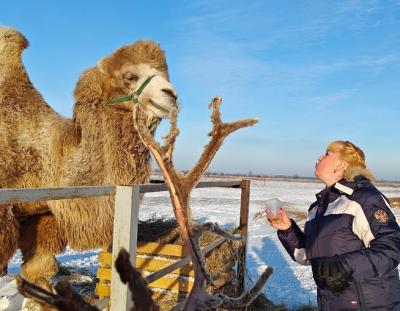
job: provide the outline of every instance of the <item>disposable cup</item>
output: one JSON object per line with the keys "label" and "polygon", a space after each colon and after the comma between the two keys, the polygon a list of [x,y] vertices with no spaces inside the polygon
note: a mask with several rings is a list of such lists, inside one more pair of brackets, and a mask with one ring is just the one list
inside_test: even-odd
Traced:
{"label": "disposable cup", "polygon": [[280,218],[280,214],[279,213],[282,206],[282,201],[276,198],[272,198],[265,201],[266,210],[265,208],[267,215],[268,219],[273,220],[271,221],[276,220]]}

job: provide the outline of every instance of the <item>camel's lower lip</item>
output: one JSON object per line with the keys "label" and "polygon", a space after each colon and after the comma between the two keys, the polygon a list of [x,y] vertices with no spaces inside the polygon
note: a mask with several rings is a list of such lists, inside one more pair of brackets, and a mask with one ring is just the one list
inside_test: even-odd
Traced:
{"label": "camel's lower lip", "polygon": [[166,115],[170,114],[169,113],[169,110],[168,110],[155,102],[151,100],[149,100],[149,104],[150,104],[156,108],[157,109],[164,113]]}

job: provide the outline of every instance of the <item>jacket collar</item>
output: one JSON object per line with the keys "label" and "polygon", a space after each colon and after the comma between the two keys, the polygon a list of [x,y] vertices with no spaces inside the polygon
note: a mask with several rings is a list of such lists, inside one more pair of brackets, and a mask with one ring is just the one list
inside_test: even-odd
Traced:
{"label": "jacket collar", "polygon": [[364,186],[370,185],[370,181],[366,178],[360,175],[355,177],[353,181],[346,181],[345,179],[341,179],[331,186],[327,187],[317,194],[317,198],[318,198],[318,194],[322,194],[326,192],[335,192],[333,193],[341,194],[352,195],[355,190],[359,188],[366,187]]}
{"label": "jacket collar", "polygon": [[316,194],[316,195],[317,202],[314,202],[320,206],[327,206],[329,203],[334,201],[341,195],[338,189],[335,188],[335,183],[334,185],[324,188],[323,190]]}
{"label": "jacket collar", "polygon": [[323,189],[323,190],[316,194],[317,201],[310,206],[310,210],[317,204],[321,206],[326,206],[330,203],[336,200],[339,196],[344,195],[348,195],[348,196],[352,195],[355,190],[370,184],[369,180],[362,176],[356,176],[353,181],[346,181],[344,178],[338,181],[334,184],[330,186]]}
{"label": "jacket collar", "polygon": [[334,187],[342,193],[348,195],[352,195],[355,190],[359,188],[366,187],[370,187],[372,182],[365,177],[361,175],[359,175],[355,177],[353,181],[347,181],[343,179],[340,180],[334,184]]}
{"label": "jacket collar", "polygon": [[351,187],[352,186],[345,183],[347,182],[339,181],[332,186],[340,192],[348,195],[352,195],[354,191],[355,190]]}

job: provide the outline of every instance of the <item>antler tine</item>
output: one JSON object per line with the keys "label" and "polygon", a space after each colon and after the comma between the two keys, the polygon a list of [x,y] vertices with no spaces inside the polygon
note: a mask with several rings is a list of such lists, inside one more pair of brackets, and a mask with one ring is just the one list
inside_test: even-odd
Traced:
{"label": "antler tine", "polygon": [[234,309],[242,307],[247,306],[257,297],[270,276],[273,272],[273,269],[269,266],[262,274],[255,284],[254,284],[252,288],[248,290],[239,297],[235,298],[229,297],[223,294],[216,294],[215,296],[219,297],[222,301],[219,307],[230,309]]}
{"label": "antler tine", "polygon": [[200,264],[200,268],[203,273],[205,277],[206,283],[209,285],[214,286],[214,281],[211,276],[207,271],[205,265],[205,260],[200,247],[200,239],[201,235],[205,232],[212,232],[216,234],[229,240],[242,241],[244,237],[233,235],[226,231],[221,228],[215,223],[208,222],[200,225],[198,224],[194,224],[192,230],[192,237],[191,237],[194,247],[196,255],[197,253],[199,264]]}
{"label": "antler tine", "polygon": [[208,135],[211,136],[211,140],[205,147],[199,159],[196,164],[192,169],[186,176],[186,181],[191,189],[194,187],[209,166],[212,160],[227,136],[234,131],[246,127],[251,126],[259,122],[257,118],[245,119],[232,122],[228,123],[223,123],[221,119],[220,109],[220,105],[222,101],[222,97],[214,97],[209,105],[213,110],[211,120],[212,118],[213,127],[211,131]]}
{"label": "antler tine", "polygon": [[177,111],[173,111],[170,119],[171,125],[168,133],[165,138],[165,142],[163,146],[158,143],[150,132],[146,125],[146,121],[145,114],[139,105],[135,105],[133,111],[134,125],[139,134],[140,138],[153,154],[157,162],[161,162],[158,164],[164,166],[169,173],[170,174],[175,176],[177,173],[173,165],[172,160],[172,153],[174,149],[175,140],[179,133],[179,130],[176,125]]}
{"label": "antler tine", "polygon": [[[220,107],[222,100],[222,98],[218,96],[219,97],[214,97],[211,102],[208,106],[209,109],[212,108],[212,111],[211,120],[213,124],[213,128],[217,128],[223,123],[221,119]],[[209,135],[210,136],[212,135],[212,131]]]}
{"label": "antler tine", "polygon": [[203,275],[207,285],[215,286],[214,281],[211,276],[207,271],[206,268],[205,259],[201,251],[200,242],[200,235],[197,235],[193,234],[193,235],[189,237],[192,243],[195,255],[197,258],[197,262],[193,261],[193,265],[198,265],[198,269]]}
{"label": "antler tine", "polygon": [[124,284],[128,283],[129,288],[132,294],[132,299],[134,303],[135,307],[130,310],[132,311],[136,310],[139,311],[159,311],[160,309],[158,305],[154,302],[152,297],[153,293],[151,289],[148,288],[146,280],[142,277],[141,273],[132,266],[129,259],[130,255],[125,249],[121,249],[115,262],[116,268],[120,276],[121,280]]}
{"label": "antler tine", "polygon": [[201,235],[205,232],[212,232],[217,235],[225,238],[229,240],[238,241],[243,241],[244,239],[243,237],[234,235],[226,231],[221,228],[215,223],[208,222],[200,225],[195,223],[193,225],[191,238],[194,248],[200,267],[200,269],[204,275],[207,285],[215,286],[214,281],[211,276],[207,271],[205,265],[205,259],[201,251],[200,244],[200,239]]}
{"label": "antler tine", "polygon": [[172,163],[172,154],[173,152],[176,139],[179,134],[179,130],[177,127],[177,110],[174,110],[171,116],[170,121],[170,126],[169,131],[164,140],[164,145],[162,149],[165,155],[165,160],[167,160]]}
{"label": "antler tine", "polygon": [[54,307],[61,311],[68,311],[72,310],[79,311],[101,311],[96,307],[91,305],[76,293],[73,290],[69,284],[66,280],[62,280],[58,282],[55,288],[58,294],[54,294],[47,291],[41,288],[34,284],[27,281],[19,275],[17,275],[16,280],[19,292],[24,296],[32,299],[42,304],[52,307]]}
{"label": "antler tine", "polygon": [[134,105],[133,114],[133,116],[135,127],[139,134],[142,140],[149,149],[151,148],[152,149],[156,151],[160,154],[162,154],[160,145],[154,138],[146,125],[146,119],[144,113],[140,107],[140,105]]}
{"label": "antler tine", "polygon": [[193,235],[196,236],[200,237],[204,232],[213,232],[213,233],[225,238],[229,240],[238,241],[244,240],[244,238],[243,237],[238,235],[234,235],[229,232],[224,230],[215,223],[207,222],[209,223],[204,223],[200,225],[196,225],[193,230]]}
{"label": "antler tine", "polygon": [[259,122],[259,119],[257,118],[247,118],[249,119],[244,119],[228,123],[224,123],[224,125],[223,129],[225,133],[224,134],[225,137],[229,135],[231,133],[241,128],[252,126]]}
{"label": "antler tine", "polygon": [[[199,300],[195,310],[213,310],[219,308],[225,308],[229,310],[241,308],[245,307],[251,304],[257,297],[273,271],[272,267],[267,267],[252,288],[248,290],[239,297],[235,298],[230,297],[225,295],[226,294],[219,293],[212,295],[205,292],[202,293],[203,297]],[[178,307],[176,310],[180,310]]]}
{"label": "antler tine", "polygon": [[198,293],[199,298],[193,308],[189,309],[187,307],[187,300],[185,305],[179,304],[172,309],[172,310],[176,311],[181,310],[193,310],[200,311],[213,310],[219,308],[225,308],[229,310],[241,308],[245,307],[251,304],[257,297],[273,271],[272,267],[267,267],[252,288],[248,290],[239,297],[235,298],[229,297],[224,294],[219,293],[214,295],[209,294],[205,291]]}
{"label": "antler tine", "polygon": [[15,279],[16,279],[17,286],[20,293],[24,296],[28,298],[30,298],[42,304],[49,306],[54,306],[55,304],[55,295],[45,290],[34,284],[27,281],[19,275],[16,275]]}

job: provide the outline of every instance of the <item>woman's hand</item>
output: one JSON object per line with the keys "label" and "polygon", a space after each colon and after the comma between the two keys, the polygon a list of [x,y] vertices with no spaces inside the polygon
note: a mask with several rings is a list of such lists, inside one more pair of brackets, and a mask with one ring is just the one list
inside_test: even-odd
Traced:
{"label": "woman's hand", "polygon": [[266,213],[266,217],[271,226],[279,230],[286,230],[290,228],[292,224],[291,221],[291,220],[286,212],[283,208],[280,208],[279,210],[278,217],[272,218],[272,217],[271,213],[267,210]]}

